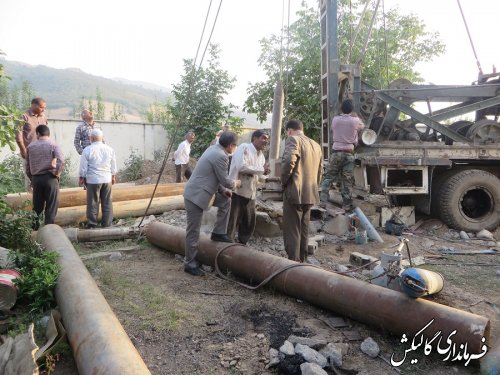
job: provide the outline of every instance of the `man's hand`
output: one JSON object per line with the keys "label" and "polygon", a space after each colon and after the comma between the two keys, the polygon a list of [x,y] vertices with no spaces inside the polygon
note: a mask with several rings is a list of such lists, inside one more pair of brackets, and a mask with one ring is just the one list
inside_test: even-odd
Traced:
{"label": "man's hand", "polygon": [[241,180],[235,180],[234,183],[235,188],[240,188],[241,186]]}
{"label": "man's hand", "polygon": [[116,182],[116,177],[117,176],[113,175],[112,176],[111,182],[113,186]]}
{"label": "man's hand", "polygon": [[270,166],[268,162],[267,161],[264,165],[264,175],[268,175],[271,171]]}
{"label": "man's hand", "polygon": [[26,159],[26,148],[22,147],[24,148],[20,148],[20,153],[22,158],[25,159]]}
{"label": "man's hand", "polygon": [[227,189],[228,190],[226,190],[222,193],[225,197],[230,198],[232,197],[232,191]]}
{"label": "man's hand", "polygon": [[85,178],[83,177],[79,177],[79,186],[85,186]]}

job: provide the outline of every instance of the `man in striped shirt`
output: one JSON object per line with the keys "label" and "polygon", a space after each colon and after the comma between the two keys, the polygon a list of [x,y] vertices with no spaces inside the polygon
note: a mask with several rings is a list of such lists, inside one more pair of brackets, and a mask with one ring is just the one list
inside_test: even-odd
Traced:
{"label": "man in striped shirt", "polygon": [[91,144],[90,134],[94,128],[97,128],[93,118],[93,113],[87,109],[84,109],[81,113],[81,117],[83,121],[81,124],[79,124],[75,132],[74,143],[75,148],[79,155],[81,155],[84,149]]}
{"label": "man in striped shirt", "polygon": [[32,228],[36,230],[40,227],[40,216],[44,210],[44,224],[53,224],[57,213],[58,205],[59,180],[64,164],[64,157],[59,146],[50,139],[50,129],[45,125],[40,125],[35,128],[37,140],[30,143],[26,150],[27,175],[31,182],[33,190],[33,210],[36,214],[36,218]]}

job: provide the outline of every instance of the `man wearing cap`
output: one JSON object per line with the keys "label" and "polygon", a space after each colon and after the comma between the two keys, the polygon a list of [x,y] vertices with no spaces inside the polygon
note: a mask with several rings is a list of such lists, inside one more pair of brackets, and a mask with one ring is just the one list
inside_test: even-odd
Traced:
{"label": "man wearing cap", "polygon": [[111,226],[113,217],[112,196],[112,186],[116,180],[115,176],[117,171],[115,152],[111,147],[103,143],[103,132],[99,129],[93,129],[90,134],[91,144],[82,151],[80,162],[79,177],[79,184],[87,188],[87,229],[95,228],[98,224],[99,204],[100,201],[102,213],[101,227],[107,227]]}
{"label": "man wearing cap", "polygon": [[330,187],[334,181],[340,184],[340,190],[343,202],[343,209],[349,211],[354,208],[352,200],[352,188],[354,184],[354,177],[353,173],[354,167],[354,148],[358,143],[358,132],[364,128],[364,124],[362,122],[353,111],[353,103],[351,99],[347,99],[342,102],[341,108],[342,114],[334,117],[332,123],[333,150],[326,168],[324,179],[321,185],[321,192],[320,196],[321,206],[325,206],[328,200]]}

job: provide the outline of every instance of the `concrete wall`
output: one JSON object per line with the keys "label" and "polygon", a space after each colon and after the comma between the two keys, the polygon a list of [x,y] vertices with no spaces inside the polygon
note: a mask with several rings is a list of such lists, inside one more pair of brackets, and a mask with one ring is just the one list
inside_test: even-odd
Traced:
{"label": "concrete wall", "polygon": [[[129,157],[132,150],[139,155],[151,161],[154,157],[154,151],[164,151],[168,142],[167,134],[163,127],[159,124],[139,123],[111,122],[98,122],[103,131],[105,142],[114,149],[116,153],[118,169],[123,169],[125,165],[124,163]],[[71,168],[70,175],[76,179],[78,175],[78,170],[80,157],[75,149],[73,141],[76,128],[81,121],[73,120],[49,120],[49,127],[51,131],[51,138],[60,145],[66,159],[70,159]],[[13,154],[7,146],[0,150],[0,161]],[[19,154],[18,148],[14,153]]]}
{"label": "concrete wall", "polygon": [[[103,131],[105,142],[115,150],[117,161],[117,166],[119,170],[125,167],[125,161],[130,157],[132,150],[138,155],[148,160],[154,160],[154,151],[165,151],[168,144],[167,134],[162,125],[158,124],[144,123],[116,122],[104,122],[97,122]],[[76,151],[74,145],[74,136],[76,128],[81,122],[77,120],[53,120],[49,119],[49,126],[51,133],[51,137],[56,143],[60,145],[66,159],[69,160],[69,175],[77,181],[80,156]],[[244,127],[237,143],[250,142],[251,135],[256,128]],[[19,154],[17,147],[13,153],[7,146],[0,150],[0,162],[12,154]]]}

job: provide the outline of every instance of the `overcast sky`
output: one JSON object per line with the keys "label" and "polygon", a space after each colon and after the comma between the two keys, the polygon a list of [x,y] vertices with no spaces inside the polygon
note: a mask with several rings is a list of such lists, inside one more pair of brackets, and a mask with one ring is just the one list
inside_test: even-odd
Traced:
{"label": "overcast sky", "polygon": [[[145,0],[140,1],[94,0],[79,2],[64,0],[0,0],[0,48],[10,60],[61,68],[75,67],[91,74],[110,78],[117,77],[154,83],[167,87],[177,82],[182,71],[182,59],[194,57],[210,0],[171,1]],[[219,43],[222,49],[221,62],[223,68],[237,78],[236,87],[231,94],[231,101],[239,107],[244,103],[248,83],[265,78],[257,63],[260,51],[258,40],[279,33],[282,25],[283,5],[290,3],[292,23],[302,0],[226,0],[222,4],[212,42]],[[456,0],[385,0],[385,9],[398,5],[402,13],[416,13],[428,26],[428,30],[439,31],[447,47],[446,56],[417,67],[427,81],[437,84],[468,84],[477,78],[477,67]],[[485,72],[490,72],[492,64],[500,65],[500,50],[496,41],[498,18],[500,14],[500,0],[461,0],[479,59]],[[210,26],[220,1],[213,0]],[[316,0],[306,0],[309,5],[316,6]]]}

